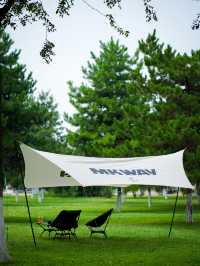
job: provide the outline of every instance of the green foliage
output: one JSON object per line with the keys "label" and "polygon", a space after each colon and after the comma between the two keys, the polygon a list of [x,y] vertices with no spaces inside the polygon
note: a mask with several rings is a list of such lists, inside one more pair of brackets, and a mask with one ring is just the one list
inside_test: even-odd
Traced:
{"label": "green foliage", "polygon": [[139,185],[130,185],[132,186],[125,187],[124,190],[125,193],[130,192],[131,192],[135,195],[137,194],[135,194],[139,189]]}
{"label": "green foliage", "polygon": [[[53,49],[55,45],[47,39],[47,32],[54,32],[56,29],[55,25],[52,23],[52,19],[47,9],[41,0],[27,0],[21,1],[7,0],[9,1],[0,0],[0,27],[5,29],[8,25],[14,29],[18,28],[19,23],[20,25],[25,26],[30,23],[30,24],[35,22],[40,21],[45,28],[46,33],[46,37],[40,55],[44,58],[47,63],[50,63],[54,54]],[[127,37],[129,35],[129,31],[123,29],[122,27],[118,26],[113,15],[111,14],[105,14],[85,0],[81,0],[88,8],[102,16],[109,21],[110,25],[119,33]],[[74,5],[74,0],[57,0],[56,3],[55,14],[61,17],[61,18],[66,15],[69,16],[72,8]],[[154,8],[151,4],[151,0],[144,0],[144,6],[146,15],[146,19],[148,22],[152,20],[157,21],[157,17],[156,12]],[[103,0],[104,5],[110,9],[114,8],[116,6],[121,9],[121,5],[122,0]],[[198,25],[198,23],[195,24]]]}
{"label": "green foliage", "polygon": [[200,51],[192,51],[190,55],[177,53],[171,46],[160,43],[155,31],[144,41],[140,41],[138,49],[133,58],[129,56],[125,47],[112,40],[106,44],[100,42],[100,56],[91,53],[91,59],[83,70],[84,76],[87,82],[78,87],[73,86],[72,82],[68,82],[70,90],[70,99],[77,111],[72,117],[66,116],[66,121],[77,128],[69,133],[67,139],[68,146],[74,154],[80,154],[89,156],[112,157],[126,157],[167,154],[186,148],[184,164],[187,172],[193,183],[199,182],[198,174],[199,170],[200,138],[199,130],[200,126],[200,100],[199,84],[200,76]]}
{"label": "green foliage", "polygon": [[34,95],[36,81],[33,80],[31,73],[27,74],[26,67],[18,63],[19,55],[19,51],[11,51],[12,41],[7,34],[1,30],[0,33],[0,60],[1,108],[1,129],[3,140],[2,146],[3,154],[3,164],[4,172],[11,183],[16,184],[16,180],[9,179],[14,176],[17,177],[19,173],[20,164],[22,158],[18,155],[22,153],[17,149],[18,145],[17,141],[20,141],[38,148],[41,148],[47,150],[59,150],[62,141],[61,130],[61,124],[59,120],[59,115],[57,111],[57,106],[54,102],[54,99],[47,93],[42,93],[36,98]]}
{"label": "green foliage", "polygon": [[[0,0],[0,27],[4,29],[9,26],[15,29],[20,25],[24,26],[40,21],[45,28],[46,35],[44,43],[42,48],[40,54],[44,60],[49,64],[52,60],[52,56],[55,54],[53,50],[55,46],[47,37],[47,33],[56,31],[56,26],[52,23],[52,19],[48,10],[45,6],[42,1],[38,0],[24,0],[18,1],[10,0],[6,1],[4,0]],[[94,5],[92,5],[86,0],[81,0],[85,5],[93,11],[102,16],[109,21],[110,25],[120,34],[126,37],[129,35],[129,31],[124,29],[117,24],[113,15],[109,13],[110,14],[105,14]],[[74,0],[57,0],[55,8],[55,14],[62,18],[66,15],[69,16],[72,8],[74,5]],[[156,11],[152,4],[152,0],[143,0],[145,14],[147,22],[153,21],[157,21],[158,19]],[[118,0],[105,0],[103,2],[105,6],[111,10],[112,9],[117,6],[120,10],[122,8],[121,3],[126,1]],[[197,14],[192,24],[192,29],[195,30],[200,28],[200,14]]]}
{"label": "green foliage", "polygon": [[147,96],[144,96],[145,87],[143,86],[144,80],[140,72],[141,68],[140,64],[135,64],[138,60],[137,55],[132,59],[127,52],[127,48],[112,39],[107,43],[100,43],[100,54],[97,56],[91,52],[91,58],[86,67],[81,69],[87,82],[78,87],[74,87],[71,81],[68,83],[70,91],[69,95],[71,102],[77,111],[73,116],[64,116],[67,122],[76,127],[75,131],[69,131],[67,137],[67,144],[73,154],[102,157],[130,157],[141,153],[143,149],[140,144],[140,136],[144,126],[144,121],[149,111],[149,106]]}
{"label": "green foliage", "polygon": [[54,46],[55,47],[54,43],[53,43],[50,41],[46,39],[44,43],[43,47],[40,52],[41,57],[45,59],[46,63],[50,63],[52,60],[52,56],[56,55],[55,54],[53,51]]}
{"label": "green foliage", "polygon": [[140,147],[138,139],[146,114],[149,110],[146,97],[142,96],[145,89],[143,85],[144,81],[140,73],[140,66],[135,63],[136,58],[131,58],[127,52],[127,48],[112,40],[106,44],[100,42],[100,54],[98,57],[91,53],[92,60],[88,63],[87,68],[83,68],[84,76],[88,83],[82,84],[79,88],[75,87],[69,81],[70,97],[70,101],[78,111],[72,116],[66,116],[66,121],[76,127],[76,131],[70,131],[67,136],[67,141],[73,153],[91,156],[110,157],[129,157],[139,153]]}
{"label": "green foliage", "polygon": [[151,106],[152,110],[150,116],[150,128],[149,137],[145,145],[151,145],[152,149],[152,153],[157,154],[172,152],[186,148],[185,165],[187,171],[191,179],[196,183],[199,179],[199,173],[200,167],[199,163],[200,159],[199,155],[200,143],[200,134],[199,130],[200,126],[200,93],[199,89],[200,71],[200,50],[192,51],[190,55],[177,53],[171,46],[165,46],[164,43],[160,43],[154,30],[154,33],[148,36],[147,41],[141,41],[139,47],[141,57],[143,57],[144,66],[146,67],[148,77],[146,85],[151,95]]}

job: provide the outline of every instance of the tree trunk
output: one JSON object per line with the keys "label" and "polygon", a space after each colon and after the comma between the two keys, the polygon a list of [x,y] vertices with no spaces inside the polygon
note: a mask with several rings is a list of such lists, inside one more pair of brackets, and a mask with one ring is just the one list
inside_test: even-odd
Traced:
{"label": "tree trunk", "polygon": [[8,253],[5,240],[5,230],[4,226],[3,209],[3,197],[0,197],[0,263],[2,262],[6,262],[10,261],[11,258],[10,257],[8,254]]}
{"label": "tree trunk", "polygon": [[163,196],[166,200],[168,197],[167,196],[167,192],[166,188],[163,188],[163,192],[162,190],[163,194]]}
{"label": "tree trunk", "polygon": [[40,191],[41,195],[41,199],[43,203],[44,200],[44,189],[42,187]]}
{"label": "tree trunk", "polygon": [[144,196],[144,189],[140,187],[140,197]]}
{"label": "tree trunk", "polygon": [[200,182],[197,182],[196,185],[196,189],[197,201],[200,206]]}
{"label": "tree trunk", "polygon": [[189,189],[187,194],[186,207],[186,223],[191,224],[193,223],[192,208],[192,190]]}
{"label": "tree trunk", "polygon": [[151,189],[152,188],[148,187],[148,206],[150,209],[152,204],[151,197]]}
{"label": "tree trunk", "polygon": [[19,201],[19,193],[17,189],[16,189],[15,193],[16,197],[16,203],[20,202]]}
{"label": "tree trunk", "polygon": [[117,195],[116,210],[117,212],[121,212],[122,207],[123,203],[123,191],[121,187],[118,187],[117,190]]}
{"label": "tree trunk", "polygon": [[37,195],[38,203],[39,203],[43,202],[42,201],[40,190],[39,189]]}
{"label": "tree trunk", "polygon": [[37,194],[38,202],[41,203],[44,201],[44,189],[43,188],[39,188],[37,192]]}
{"label": "tree trunk", "polygon": [[10,256],[8,254],[5,238],[4,224],[3,207],[3,188],[4,182],[3,163],[3,134],[2,115],[2,90],[1,82],[2,84],[1,71],[0,73],[0,262],[7,262],[10,260]]}

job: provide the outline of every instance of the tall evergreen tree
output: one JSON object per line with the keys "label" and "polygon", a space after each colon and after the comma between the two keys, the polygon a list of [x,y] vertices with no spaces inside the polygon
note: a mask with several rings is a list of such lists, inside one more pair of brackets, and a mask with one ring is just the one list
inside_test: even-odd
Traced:
{"label": "tall evergreen tree", "polygon": [[10,258],[7,253],[4,237],[3,209],[3,181],[4,174],[3,170],[4,156],[5,156],[3,147],[4,143],[4,138],[6,135],[5,131],[7,122],[7,114],[12,107],[9,100],[10,98],[10,93],[17,95],[20,90],[26,93],[30,91],[34,85],[34,83],[30,75],[25,79],[25,67],[17,63],[18,55],[19,57],[19,52],[15,51],[10,53],[10,49],[12,42],[8,35],[1,30],[0,31],[0,261],[5,261]]}
{"label": "tall evergreen tree", "polygon": [[144,127],[144,121],[149,110],[149,106],[146,99],[143,95],[144,86],[143,85],[144,81],[140,72],[142,67],[137,63],[137,55],[132,59],[127,52],[127,48],[112,39],[107,44],[100,42],[100,54],[97,56],[91,52],[91,59],[83,70],[84,76],[87,82],[78,87],[73,86],[72,82],[69,82],[70,94],[70,100],[77,111],[72,117],[66,116],[66,121],[77,128],[75,131],[69,131],[67,138],[67,142],[73,153],[90,156],[107,157],[128,157],[140,154],[141,148],[139,141],[140,129]]}
{"label": "tall evergreen tree", "polygon": [[60,128],[59,115],[52,97],[48,94],[42,93],[38,98],[34,98],[35,84],[31,74],[27,74],[26,67],[18,63],[19,55],[20,51],[11,51],[12,41],[6,33],[1,30],[0,33],[0,115],[0,132],[1,136],[0,151],[0,202],[0,261],[5,261],[9,259],[4,238],[3,207],[3,184],[5,175],[9,177],[19,175],[19,166],[20,162],[16,145],[16,141],[23,141],[28,144],[32,144],[38,148],[45,148],[49,151],[52,146],[58,148],[55,141],[60,139]]}
{"label": "tall evergreen tree", "polygon": [[[199,163],[200,157],[200,136],[199,132],[200,124],[200,92],[199,88],[200,82],[200,50],[191,52],[191,55],[181,54],[176,51],[170,46],[166,46],[162,43],[160,43],[154,30],[154,33],[149,35],[146,41],[140,41],[140,51],[144,61],[148,75],[147,87],[152,95],[151,100],[152,109],[150,122],[151,134],[147,141],[146,145],[150,143],[154,153],[167,153],[186,148],[184,164],[186,168],[187,173],[193,184],[199,184],[200,180],[199,175],[200,167]],[[189,216],[188,222],[191,222],[191,214]],[[187,209],[191,210],[191,206]]]}
{"label": "tall evergreen tree", "polygon": [[16,142],[17,140],[23,142],[36,148],[48,151],[61,152],[63,148],[62,139],[62,130],[61,123],[59,119],[59,114],[57,110],[57,106],[54,102],[54,98],[47,93],[42,92],[38,97],[34,97],[32,94],[27,94],[24,99],[20,97],[20,102],[17,102],[16,97],[12,96],[11,97],[9,105],[12,106],[6,116],[6,123],[4,132],[5,132],[3,147],[5,153],[3,166],[4,170],[4,174],[7,178],[7,182],[15,187],[15,186],[22,186],[22,180],[18,177],[22,174],[20,172],[23,167],[23,162],[19,148],[19,143]]}

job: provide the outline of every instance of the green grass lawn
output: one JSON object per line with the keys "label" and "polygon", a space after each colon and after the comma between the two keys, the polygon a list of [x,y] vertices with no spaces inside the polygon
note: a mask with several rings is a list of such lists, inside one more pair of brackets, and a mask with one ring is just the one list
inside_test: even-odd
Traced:
{"label": "green grass lawn", "polygon": [[173,265],[178,265],[182,266],[187,265],[200,265],[200,215],[196,200],[194,200],[194,224],[190,225],[185,223],[185,198],[180,198],[178,202],[174,225],[170,240],[168,234],[174,202],[174,197],[171,197],[166,200],[160,197],[153,198],[151,208],[147,208],[147,200],[144,198],[126,198],[122,213],[113,212],[107,231],[108,235],[108,239],[104,239],[100,234],[90,239],[88,230],[84,224],[92,218],[110,208],[115,207],[115,198],[110,199],[100,198],[79,198],[57,197],[46,197],[44,202],[39,204],[35,199],[29,199],[33,222],[39,217],[43,217],[46,221],[52,219],[63,209],[71,210],[76,209],[82,210],[77,231],[78,240],[72,239],[49,239],[47,234],[39,238],[41,230],[38,225],[34,224],[34,228],[38,247],[35,248],[32,241],[31,230],[28,221],[27,210],[25,204],[24,197],[20,197],[19,203],[15,203],[15,197],[10,197],[6,196],[4,202],[4,211],[7,230],[9,252],[13,259],[13,263],[8,265],[38,265],[59,266],[64,265],[73,266],[122,265],[124,266],[129,265],[150,265],[154,266]]}

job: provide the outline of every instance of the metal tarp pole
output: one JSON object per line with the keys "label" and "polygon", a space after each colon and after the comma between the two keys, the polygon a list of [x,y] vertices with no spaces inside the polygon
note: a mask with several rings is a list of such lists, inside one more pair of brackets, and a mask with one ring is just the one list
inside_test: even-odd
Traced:
{"label": "metal tarp pole", "polygon": [[29,220],[31,228],[33,240],[35,248],[37,247],[36,242],[34,231],[32,222],[30,210],[29,205],[28,199],[25,186],[23,182],[23,184],[24,190],[26,202],[28,212]]}
{"label": "metal tarp pole", "polygon": [[[37,247],[36,242],[34,231],[32,222],[30,210],[29,205],[27,194],[26,189],[24,182],[23,172],[21,163],[19,163],[20,165],[20,172],[23,186],[25,197],[27,209],[29,218],[29,222],[31,227],[32,235],[35,248]],[[20,157],[19,160],[20,162]]]}
{"label": "metal tarp pole", "polygon": [[177,203],[179,192],[179,188],[178,186],[176,197],[174,206],[173,213],[171,221],[170,228],[168,235],[168,237],[170,237],[172,228],[174,222],[174,218],[176,209]]}

